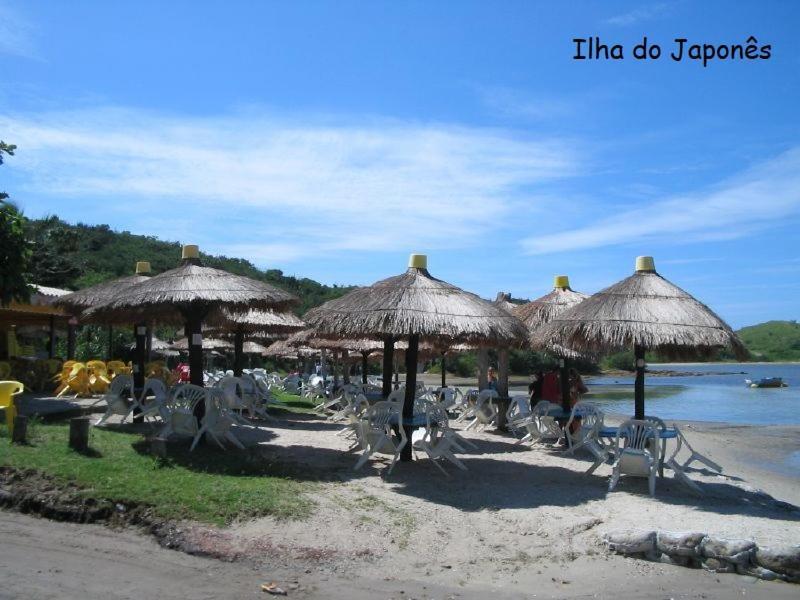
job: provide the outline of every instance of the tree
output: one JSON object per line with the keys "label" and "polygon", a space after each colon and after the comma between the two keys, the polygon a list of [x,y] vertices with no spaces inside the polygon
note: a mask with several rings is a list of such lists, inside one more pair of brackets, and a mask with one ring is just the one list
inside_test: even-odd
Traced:
{"label": "tree", "polygon": [[24,217],[14,204],[6,201],[0,203],[0,305],[5,306],[13,300],[21,302],[27,302],[30,295],[30,289],[26,282],[24,274],[27,269],[30,256],[30,249],[25,237]]}
{"label": "tree", "polygon": [[[4,153],[10,156],[13,156],[16,149],[16,145],[8,144],[0,139],[0,165],[4,164],[3,163],[3,155]],[[4,192],[0,192],[0,204],[4,201],[9,197],[7,193]]]}
{"label": "tree", "polygon": [[[8,194],[0,191],[0,306],[4,306],[15,300],[22,302],[27,302],[30,295],[30,289],[27,284],[24,274],[27,269],[30,256],[30,250],[25,235],[25,218],[15,205],[6,201]],[[3,153],[13,157],[16,146],[0,141],[0,166],[3,162]]]}

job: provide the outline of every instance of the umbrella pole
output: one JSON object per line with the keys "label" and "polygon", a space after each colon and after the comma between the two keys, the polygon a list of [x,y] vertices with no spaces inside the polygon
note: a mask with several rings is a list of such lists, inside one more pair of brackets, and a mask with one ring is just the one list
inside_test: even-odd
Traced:
{"label": "umbrella pole", "polygon": [[414,427],[409,424],[413,417],[413,413],[416,389],[417,364],[419,339],[419,335],[413,335],[409,337],[408,348],[405,355],[406,371],[406,384],[402,415],[407,441],[401,452],[401,461],[407,462],[412,460],[412,436]]}
{"label": "umbrella pole", "polygon": [[446,359],[445,352],[441,352],[441,387],[443,388],[447,387],[446,384]]}
{"label": "umbrella pole", "polygon": [[645,381],[645,350],[643,346],[635,345],[634,351],[635,355],[635,366],[636,370],[635,389],[635,411],[634,418],[639,420],[644,419],[645,415],[644,405],[645,403],[645,389],[644,385]]}
{"label": "umbrella pole", "polygon": [[382,395],[384,399],[388,398],[392,390],[392,379],[394,350],[394,340],[391,336],[387,336],[384,340],[383,361],[382,388]]}
{"label": "umbrella pole", "polygon": [[75,358],[76,339],[77,325],[71,323],[68,325],[67,344],[67,360],[74,360]]}
{"label": "umbrella pole", "polygon": [[113,360],[113,326],[109,324],[107,334],[108,332],[107,343],[107,360]]}
{"label": "umbrella pole", "polygon": [[559,375],[562,403],[562,408],[565,414],[571,413],[570,398],[569,367],[567,358],[563,358],[559,360],[560,371]]}
{"label": "umbrella pole", "polygon": [[367,376],[368,378],[368,353],[362,351],[362,374],[361,378],[362,380],[362,384],[366,385],[368,381]]}
{"label": "umbrella pole", "polygon": [[239,377],[242,375],[243,365],[243,353],[244,333],[241,329],[237,329],[234,334],[234,364],[233,366],[234,376]]}
{"label": "umbrella pole", "polygon": [[[145,358],[146,350],[147,328],[145,324],[139,323],[134,326],[135,342],[135,350],[133,370],[133,392],[135,397],[139,397],[144,387],[145,381]],[[139,410],[135,409],[133,415],[133,422],[142,422],[143,418],[138,416]]]}
{"label": "umbrella pole", "polygon": [[151,327],[148,327],[147,331],[146,344],[146,361],[148,362],[152,361],[152,344],[153,332]]}

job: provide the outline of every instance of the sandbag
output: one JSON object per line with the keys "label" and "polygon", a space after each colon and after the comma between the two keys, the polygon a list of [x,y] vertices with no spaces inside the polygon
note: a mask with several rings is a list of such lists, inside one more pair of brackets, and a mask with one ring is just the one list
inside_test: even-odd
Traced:
{"label": "sandbag", "polygon": [[701,544],[706,537],[706,534],[701,532],[660,532],[657,533],[657,550],[672,557],[679,557],[701,558],[700,548]]}
{"label": "sandbag", "polygon": [[626,555],[645,555],[649,558],[657,557],[659,554],[656,549],[656,531],[628,530],[620,530],[622,531],[607,532],[603,538],[609,549],[614,552]]}
{"label": "sandbag", "polygon": [[752,564],[753,556],[755,552],[756,544],[750,540],[716,538],[708,536],[701,543],[701,552],[703,557],[710,559],[714,559],[736,565],[747,565]]}
{"label": "sandbag", "polygon": [[800,545],[779,545],[781,546],[760,547],[755,550],[755,562],[758,566],[795,579],[800,578]]}

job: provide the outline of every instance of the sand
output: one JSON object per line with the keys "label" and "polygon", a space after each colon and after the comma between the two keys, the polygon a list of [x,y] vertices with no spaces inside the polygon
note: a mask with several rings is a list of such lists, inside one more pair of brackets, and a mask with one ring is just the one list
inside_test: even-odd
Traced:
{"label": "sand", "polygon": [[[103,527],[60,524],[0,512],[0,573],[9,584],[0,589],[0,597],[45,597],[58,588],[60,597],[157,597],[163,598],[250,597],[261,582],[276,579],[295,597],[310,598],[607,598],[729,598],[734,597],[797,598],[800,588],[789,584],[763,582],[736,575],[723,575],[607,555],[600,540],[603,532],[628,528],[704,531],[718,536],[753,539],[760,543],[800,543],[800,491],[797,474],[779,464],[784,456],[800,449],[800,427],[750,427],[682,422],[691,444],[724,467],[724,475],[693,469],[688,472],[706,493],[702,498],[692,494],[669,475],[658,481],[655,499],[649,496],[645,480],[624,479],[613,493],[606,491],[611,467],[602,466],[591,476],[582,474],[591,463],[587,455],[567,456],[562,450],[516,444],[512,436],[493,431],[463,433],[479,447],[461,456],[469,471],[462,472],[449,465],[447,479],[426,459],[400,464],[386,477],[387,459],[373,460],[358,472],[352,470],[357,457],[337,433],[340,426],[314,416],[294,415],[268,425],[271,437],[243,427],[236,432],[249,448],[249,459],[279,460],[291,465],[313,484],[314,513],[306,520],[288,522],[266,517],[220,529],[185,523],[186,534],[201,547],[210,547],[236,561],[230,563],[194,557],[159,548],[153,540],[131,531],[112,531]],[[4,596],[18,585],[23,594]]]}

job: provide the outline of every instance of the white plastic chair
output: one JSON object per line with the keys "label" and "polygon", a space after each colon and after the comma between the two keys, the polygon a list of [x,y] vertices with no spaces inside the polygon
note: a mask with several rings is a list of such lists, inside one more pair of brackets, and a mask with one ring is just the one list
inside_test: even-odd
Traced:
{"label": "white plastic chair", "polygon": [[158,416],[165,420],[166,411],[165,406],[169,398],[169,394],[163,380],[155,378],[147,378],[141,393],[138,398],[133,397],[133,403],[125,417],[122,420],[124,423],[128,416],[136,416],[140,417],[144,420]]}
{"label": "white plastic chair", "polygon": [[274,417],[268,414],[266,408],[271,396],[267,390],[266,394],[260,389],[256,380],[252,375],[244,374],[239,378],[241,397],[250,418],[254,418],[259,417],[265,420],[274,421]]}
{"label": "white plastic chair", "polygon": [[530,441],[532,444],[552,442],[557,443],[563,435],[563,431],[553,416],[549,416],[551,411],[556,405],[545,400],[540,400],[532,409],[530,418],[524,421],[521,426],[528,432],[516,443],[521,443]]}
{"label": "white plastic chair", "polygon": [[449,428],[447,412],[442,406],[436,403],[428,402],[425,407],[426,424],[424,432],[414,432],[413,448],[424,451],[436,467],[445,475],[449,476],[445,469],[439,464],[438,459],[445,458],[462,470],[467,470],[466,465],[453,454],[453,449],[464,451],[459,445],[454,435],[448,435],[448,432],[455,433]]}
{"label": "white plastic chair", "polygon": [[475,405],[469,410],[466,418],[474,418],[467,426],[465,430],[474,429],[483,429],[495,423],[498,413],[498,408],[494,405],[493,400],[499,396],[496,390],[485,389],[480,392],[475,401]]}
{"label": "white plastic chair", "polygon": [[[577,402],[573,408],[569,418],[563,430],[568,446],[567,454],[572,454],[579,449],[585,449],[593,455],[595,460],[592,466],[587,470],[586,474],[590,474],[609,459],[609,453],[599,435],[604,423],[604,413],[593,404],[585,402]],[[576,419],[580,419],[580,424],[577,430],[573,433],[570,428]]]}
{"label": "white plastic chair", "polygon": [[508,428],[513,433],[523,429],[525,422],[531,418],[531,409],[528,397],[523,395],[518,395],[511,397],[509,406],[506,412],[506,419]]}
{"label": "white plastic chair", "polygon": [[[408,441],[402,423],[402,409],[395,403],[383,401],[374,404],[368,409],[365,419],[361,421],[359,439],[363,451],[353,470],[359,470],[375,452],[379,452],[394,455],[387,474],[390,474],[400,456],[402,450]],[[395,433],[395,426],[398,433]]]}
{"label": "white plastic chair", "polygon": [[198,403],[206,401],[207,392],[206,388],[190,384],[184,384],[174,388],[170,397],[163,407],[167,417],[164,425],[158,435],[166,440],[172,433],[188,436],[195,436],[199,428],[197,422],[194,411]]}
{"label": "white plastic chair", "polygon": [[227,402],[221,389],[209,389],[205,399],[206,407],[201,427],[196,431],[190,450],[194,449],[204,434],[208,434],[221,448],[226,449],[220,437],[232,443],[240,449],[244,449],[243,445],[230,430],[235,421],[232,414],[226,407]]}
{"label": "white plastic chair", "polygon": [[225,407],[239,424],[246,425],[252,425],[243,415],[244,411],[248,409],[248,404],[244,397],[243,390],[243,385],[240,378],[226,375],[211,389],[218,389],[222,392],[222,396],[225,403]]}
{"label": "white plastic chair", "polygon": [[655,486],[658,467],[659,435],[658,427],[651,421],[630,419],[622,423],[618,429],[615,441],[615,461],[612,467],[613,471],[609,484],[609,491],[613,491],[617,484],[621,474],[648,478],[650,495],[655,496]]}
{"label": "white plastic chair", "polygon": [[105,401],[107,405],[106,412],[94,425],[97,426],[104,424],[108,418],[114,415],[120,415],[124,418],[128,414],[131,409],[131,401],[133,386],[133,381],[131,375],[120,374],[113,379],[107,392],[102,397],[100,401]]}

